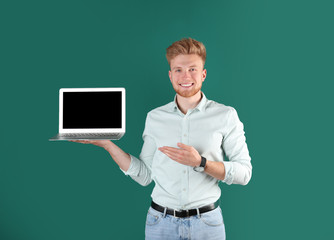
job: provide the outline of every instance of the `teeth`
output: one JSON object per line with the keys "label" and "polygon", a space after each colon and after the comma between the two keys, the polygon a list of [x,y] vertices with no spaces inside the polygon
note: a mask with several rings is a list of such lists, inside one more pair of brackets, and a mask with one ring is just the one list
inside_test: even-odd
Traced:
{"label": "teeth", "polygon": [[192,85],[191,83],[189,84],[181,84],[181,86],[186,87],[188,87]]}

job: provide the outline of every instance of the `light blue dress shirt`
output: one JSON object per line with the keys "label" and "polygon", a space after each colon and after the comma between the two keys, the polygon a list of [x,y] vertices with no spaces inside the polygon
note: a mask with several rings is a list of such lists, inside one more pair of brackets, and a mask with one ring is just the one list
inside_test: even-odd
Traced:
{"label": "light blue dress shirt", "polygon": [[[233,108],[207,99],[202,92],[202,98],[200,102],[194,109],[190,109],[187,114],[183,114],[179,109],[175,101],[163,106],[150,111],[147,116],[143,137],[144,142],[139,159],[131,155],[131,163],[128,170],[123,172],[139,183],[144,186],[148,185],[152,180],[156,183],[151,196],[153,201],[162,206],[180,210],[196,208],[213,203],[220,198],[221,191],[218,185],[219,180],[211,176],[204,172],[195,172],[192,167],[181,164],[173,160],[157,149],[160,147],[166,146],[177,147],[178,142],[192,146],[198,151],[200,155],[212,161],[223,162],[225,167],[226,172],[224,182],[228,184],[247,184],[251,178],[252,170],[251,160],[245,139],[243,124],[239,119],[236,110]],[[228,157],[229,161],[224,161],[224,154]]]}

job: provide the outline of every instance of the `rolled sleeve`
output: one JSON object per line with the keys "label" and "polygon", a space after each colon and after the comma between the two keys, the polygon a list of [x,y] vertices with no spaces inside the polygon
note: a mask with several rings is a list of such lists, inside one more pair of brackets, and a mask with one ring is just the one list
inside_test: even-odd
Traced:
{"label": "rolled sleeve", "polygon": [[140,154],[139,159],[131,155],[130,154],[131,162],[129,168],[126,172],[121,169],[124,174],[129,176],[134,180],[143,186],[146,186],[152,182],[151,173],[152,163],[154,155],[157,149],[156,144],[153,138],[147,133],[148,131],[148,126],[149,118],[147,118],[146,123],[145,129],[143,134],[143,138],[144,142],[141,153]]}
{"label": "rolled sleeve", "polygon": [[244,127],[237,114],[236,110],[233,108],[231,108],[228,124],[228,128],[229,130],[223,140],[223,148],[225,153],[229,160],[230,161],[224,161],[225,171],[225,179],[222,181],[228,184],[237,184],[246,185],[250,180],[252,173],[252,169],[251,160],[246,142]]}
{"label": "rolled sleeve", "polygon": [[140,167],[140,162],[139,162],[140,160],[130,154],[129,153],[131,160],[131,162],[129,167],[127,171],[125,171],[120,168],[120,169],[125,175],[129,175],[138,176],[139,171]]}
{"label": "rolled sleeve", "polygon": [[233,170],[233,166],[230,162],[226,161],[223,162],[225,169],[225,177],[223,181],[224,182],[229,185],[231,185],[233,182],[234,171]]}

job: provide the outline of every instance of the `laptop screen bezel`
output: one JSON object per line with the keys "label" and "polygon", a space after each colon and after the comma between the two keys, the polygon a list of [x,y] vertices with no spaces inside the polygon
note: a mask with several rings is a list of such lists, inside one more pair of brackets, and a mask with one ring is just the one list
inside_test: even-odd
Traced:
{"label": "laptop screen bezel", "polygon": [[[59,133],[121,133],[125,132],[125,88],[61,88],[59,91]],[[63,100],[64,92],[121,92],[122,102],[122,127],[120,128],[107,128],[95,129],[97,128],[91,129],[87,128],[83,129],[74,129],[68,128],[64,129],[63,126]]]}

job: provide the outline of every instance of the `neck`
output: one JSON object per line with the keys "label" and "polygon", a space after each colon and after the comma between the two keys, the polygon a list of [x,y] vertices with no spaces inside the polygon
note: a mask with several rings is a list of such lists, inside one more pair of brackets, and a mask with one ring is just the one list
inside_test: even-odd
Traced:
{"label": "neck", "polygon": [[178,94],[177,93],[176,100],[177,104],[180,110],[183,114],[185,114],[187,113],[189,109],[193,109],[194,108],[198,105],[202,98],[202,94],[200,90],[199,92],[194,95],[195,96],[189,97],[183,97]]}

